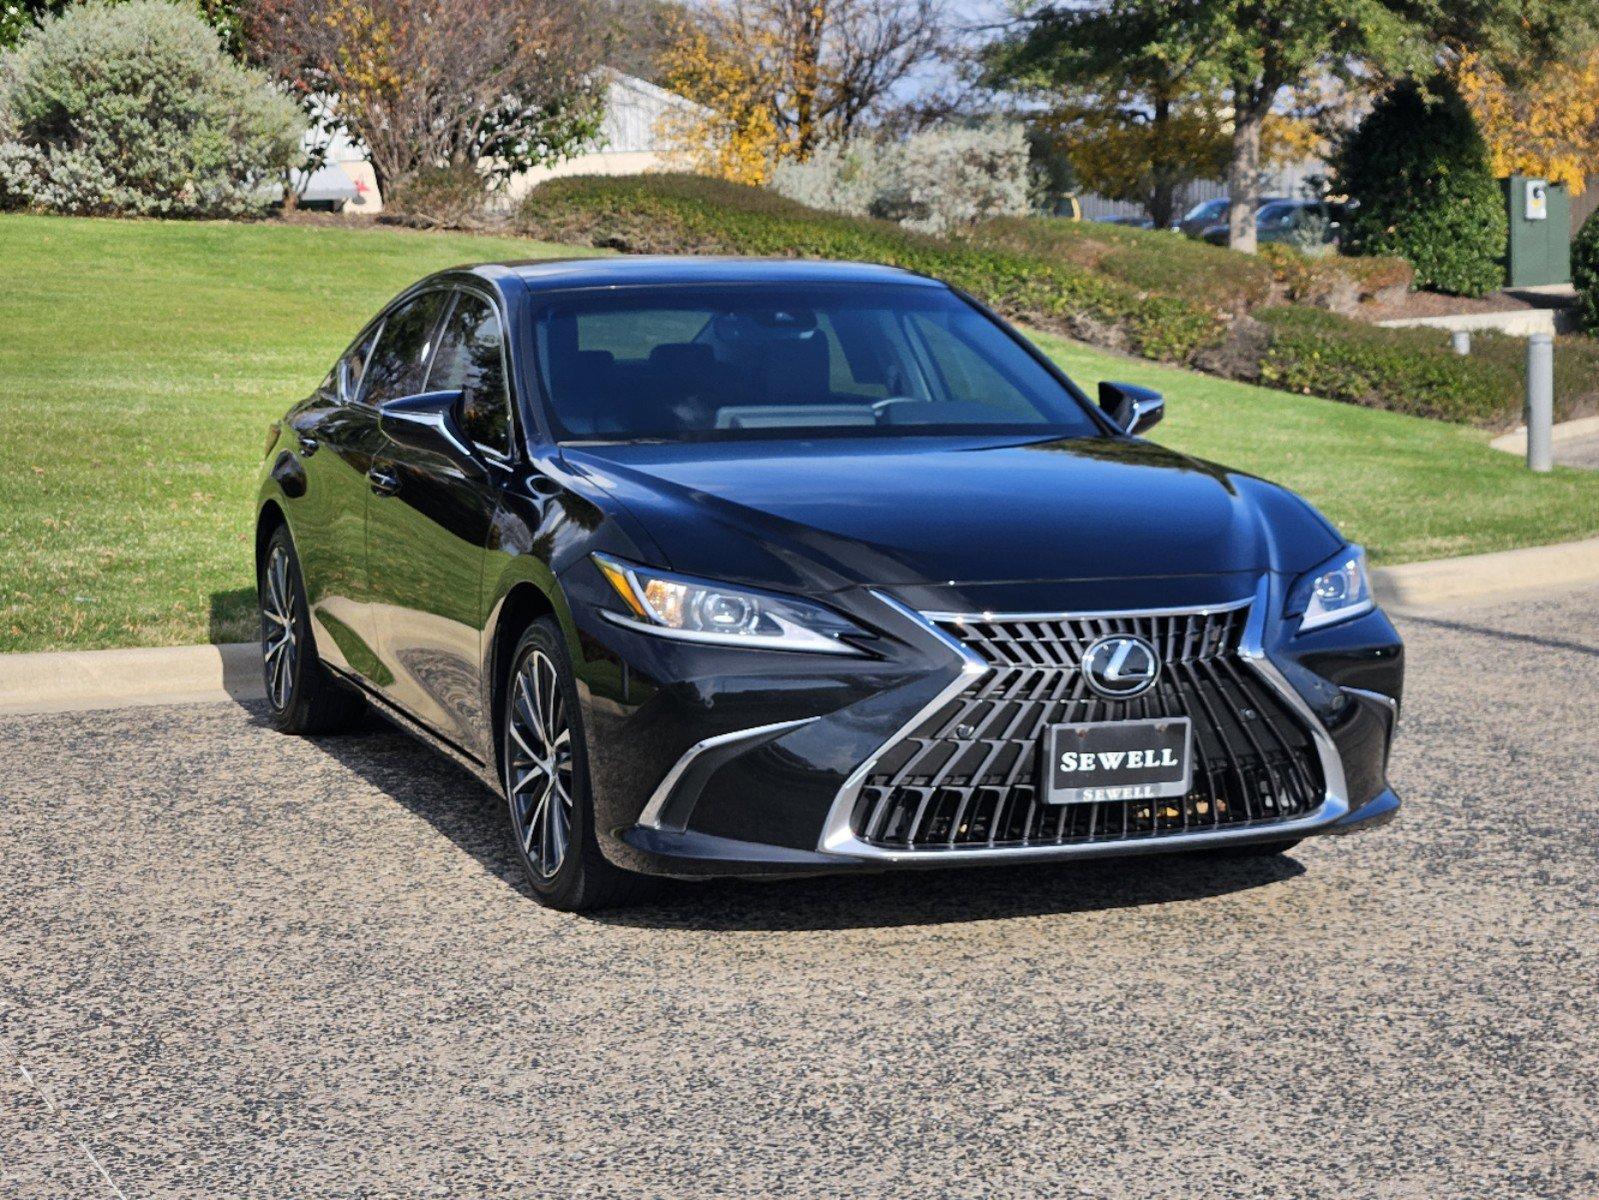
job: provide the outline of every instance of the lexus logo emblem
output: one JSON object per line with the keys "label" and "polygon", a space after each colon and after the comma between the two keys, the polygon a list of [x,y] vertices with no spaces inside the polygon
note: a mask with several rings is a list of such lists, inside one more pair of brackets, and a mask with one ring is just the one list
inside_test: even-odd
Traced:
{"label": "lexus logo emblem", "polygon": [[1088,647],[1082,658],[1082,668],[1087,684],[1091,690],[1108,699],[1124,700],[1140,695],[1154,685],[1160,672],[1160,660],[1152,644],[1138,636],[1114,635],[1101,638]]}

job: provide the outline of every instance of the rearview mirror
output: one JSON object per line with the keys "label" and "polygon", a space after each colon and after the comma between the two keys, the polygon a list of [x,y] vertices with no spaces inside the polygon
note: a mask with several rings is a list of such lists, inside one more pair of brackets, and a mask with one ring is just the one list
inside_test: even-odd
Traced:
{"label": "rearview mirror", "polygon": [[1131,435],[1137,435],[1153,427],[1164,417],[1164,401],[1160,392],[1128,383],[1106,381],[1099,383],[1099,406],[1120,429]]}
{"label": "rearview mirror", "polygon": [[395,443],[413,448],[438,452],[447,448],[464,457],[473,457],[472,449],[460,432],[458,418],[463,396],[461,390],[449,390],[404,397],[385,402],[379,409],[380,430]]}

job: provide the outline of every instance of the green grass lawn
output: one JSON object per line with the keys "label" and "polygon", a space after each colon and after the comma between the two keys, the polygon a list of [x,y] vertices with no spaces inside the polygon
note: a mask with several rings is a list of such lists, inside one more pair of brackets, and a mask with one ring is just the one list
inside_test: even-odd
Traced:
{"label": "green grass lawn", "polygon": [[252,637],[250,539],[252,495],[267,425],[313,388],[362,323],[393,294],[426,273],[465,261],[585,253],[543,243],[422,233],[385,227],[370,230],[287,225],[92,220],[11,215],[0,217],[0,650],[186,643]]}
{"label": "green grass lawn", "polygon": [[[363,320],[393,293],[422,274],[461,261],[573,253],[565,248],[509,239],[301,226],[83,220],[0,216],[0,651],[237,640],[252,635],[251,494],[267,424],[312,387]],[[1277,479],[1304,492],[1381,560],[1391,562],[1566,539],[1599,530],[1599,476],[1564,472],[1536,480],[1470,430],[1263,390],[1108,356],[1047,336],[1040,339],[1086,384],[1113,376],[1166,390],[1172,410],[1158,440]]]}

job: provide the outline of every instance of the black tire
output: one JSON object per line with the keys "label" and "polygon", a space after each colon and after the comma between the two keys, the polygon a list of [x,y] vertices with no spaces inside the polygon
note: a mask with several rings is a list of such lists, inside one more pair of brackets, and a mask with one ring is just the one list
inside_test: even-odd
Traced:
{"label": "black tire", "polygon": [[1278,841],[1264,842],[1214,848],[1204,852],[1218,858],[1247,859],[1269,857],[1284,853],[1296,847],[1304,839],[1287,839]]}
{"label": "black tire", "polygon": [[323,734],[343,730],[354,724],[364,711],[364,701],[354,689],[338,681],[322,663],[315,648],[304,585],[288,527],[280,525],[272,534],[257,570],[264,682],[266,686],[270,723],[280,732],[299,735]]}
{"label": "black tire", "polygon": [[[501,776],[514,846],[535,895],[545,906],[570,912],[591,911],[636,902],[655,890],[655,880],[618,868],[602,855],[594,831],[594,812],[588,782],[588,758],[586,737],[574,674],[558,624],[547,616],[534,622],[523,634],[512,655],[500,708]],[[557,859],[551,851],[552,833],[565,820],[564,846]],[[561,727],[566,731],[563,757]]]}

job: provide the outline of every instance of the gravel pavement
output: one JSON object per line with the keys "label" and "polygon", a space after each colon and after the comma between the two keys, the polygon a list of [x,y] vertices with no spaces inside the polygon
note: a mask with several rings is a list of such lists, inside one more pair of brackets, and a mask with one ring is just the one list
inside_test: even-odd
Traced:
{"label": "gravel pavement", "polygon": [[1226,863],[1198,858],[675,889],[653,906],[590,918],[544,912],[523,893],[494,800],[453,768],[385,729],[309,742],[275,735],[249,707],[222,704],[0,718],[0,1195],[7,1197],[807,1196],[1593,1198],[1599,1186],[1599,588],[1408,618],[1411,684],[1392,776],[1408,805],[1398,824],[1361,838],[1316,840],[1277,860]]}

